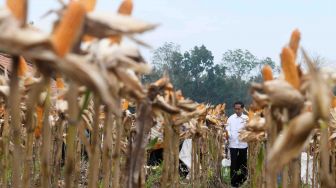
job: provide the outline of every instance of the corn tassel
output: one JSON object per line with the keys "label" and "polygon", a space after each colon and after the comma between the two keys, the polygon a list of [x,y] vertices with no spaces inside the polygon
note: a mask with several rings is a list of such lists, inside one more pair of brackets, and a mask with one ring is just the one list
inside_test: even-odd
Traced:
{"label": "corn tassel", "polygon": [[8,7],[11,11],[12,13],[15,17],[20,22],[22,26],[26,24],[27,14],[27,0],[7,0],[7,2],[6,2]]}
{"label": "corn tassel", "polygon": [[[120,6],[118,10],[118,13],[122,15],[131,15],[133,10],[133,1],[131,0],[124,0]],[[121,35],[112,35],[110,38],[111,43],[116,44],[120,44],[122,38]]]}
{"label": "corn tassel", "polygon": [[28,67],[27,63],[23,57],[21,55],[20,58],[19,63],[18,76],[22,77],[26,75],[28,71]]}
{"label": "corn tassel", "polygon": [[37,121],[37,125],[34,131],[34,134],[36,138],[39,138],[41,135],[42,128],[43,112],[43,107],[39,106],[36,107]]}
{"label": "corn tassel", "polygon": [[82,3],[75,1],[71,1],[66,10],[59,24],[56,28],[53,34],[52,39],[52,43],[56,52],[60,57],[64,57],[69,51],[71,51],[81,32],[85,16],[85,12],[86,14],[85,8]]}
{"label": "corn tassel", "polygon": [[264,65],[264,67],[262,69],[262,74],[264,81],[274,80],[273,79],[272,68],[268,65]]}
{"label": "corn tassel", "polygon": [[294,55],[291,49],[286,47],[282,49],[281,58],[282,69],[284,73],[285,77],[285,80],[293,86],[294,88],[299,89],[300,85],[300,81],[297,69],[295,62]]}
{"label": "corn tassel", "polygon": [[297,29],[293,31],[291,36],[289,46],[292,51],[293,51],[294,57],[295,59],[297,56],[297,51],[299,46],[300,38],[301,38],[300,35],[301,35],[298,29]]}

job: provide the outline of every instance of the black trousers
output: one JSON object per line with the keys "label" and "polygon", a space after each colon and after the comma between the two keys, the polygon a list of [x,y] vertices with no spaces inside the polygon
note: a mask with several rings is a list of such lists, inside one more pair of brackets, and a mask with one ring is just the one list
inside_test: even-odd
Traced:
{"label": "black trousers", "polygon": [[247,148],[242,149],[238,148],[230,148],[230,153],[231,163],[230,170],[231,186],[238,187],[242,185],[243,183],[247,178]]}

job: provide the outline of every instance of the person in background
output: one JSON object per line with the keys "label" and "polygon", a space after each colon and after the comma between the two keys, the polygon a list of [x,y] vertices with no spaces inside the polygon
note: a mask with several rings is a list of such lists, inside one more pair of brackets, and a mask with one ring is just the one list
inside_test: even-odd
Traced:
{"label": "person in background", "polygon": [[230,169],[231,187],[238,187],[242,185],[246,181],[247,177],[247,153],[248,143],[244,142],[239,139],[239,132],[246,124],[248,120],[248,116],[243,113],[244,109],[244,105],[242,101],[238,101],[234,103],[234,109],[235,113],[228,118],[226,130],[227,130],[226,136],[229,141],[229,147],[231,163]]}

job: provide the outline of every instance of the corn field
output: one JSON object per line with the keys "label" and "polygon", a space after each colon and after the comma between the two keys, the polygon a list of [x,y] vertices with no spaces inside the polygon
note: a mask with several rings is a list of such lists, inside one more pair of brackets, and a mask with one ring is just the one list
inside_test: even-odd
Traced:
{"label": "corn field", "polygon": [[[146,164],[151,152],[158,149],[163,149],[163,160],[160,173],[152,186],[157,187],[230,187],[223,174],[222,160],[227,157],[226,125],[225,104],[210,105],[201,104],[184,97],[181,91],[175,89],[167,74],[152,84],[142,84],[141,77],[151,72],[151,67],[140,54],[139,47],[151,47],[145,42],[138,39],[138,35],[155,29],[159,25],[146,22],[132,17],[133,4],[132,0],[123,0],[116,14],[94,11],[96,0],[72,0],[67,3],[60,1],[62,9],[47,12],[58,16],[51,33],[45,33],[33,25],[27,23],[27,14],[28,0],[7,0],[0,12],[0,50],[2,56],[10,61],[10,66],[0,77],[0,183],[2,187],[146,187],[153,174],[153,167]],[[282,71],[278,77],[274,76],[271,68],[266,66],[261,70],[264,81],[260,83],[253,83],[251,87],[252,104],[248,107],[249,122],[240,133],[240,138],[249,143],[248,158],[249,177],[244,187],[336,187],[336,101],[333,92],[336,82],[336,71],[319,69],[299,45],[301,33],[295,29],[288,44],[281,52]],[[187,177],[181,177],[179,156],[180,146],[186,140],[191,141],[191,162]],[[296,63],[297,55],[303,53],[307,70]],[[136,45],[124,45],[121,41],[126,38]],[[301,158],[303,151],[308,161],[302,166]],[[303,180],[300,176],[303,168],[306,174]]]}

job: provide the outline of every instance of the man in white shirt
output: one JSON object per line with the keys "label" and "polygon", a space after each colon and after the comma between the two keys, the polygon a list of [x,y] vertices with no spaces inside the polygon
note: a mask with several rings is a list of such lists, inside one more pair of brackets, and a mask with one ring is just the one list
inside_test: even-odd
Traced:
{"label": "man in white shirt", "polygon": [[247,151],[248,143],[239,140],[239,131],[244,127],[248,120],[248,115],[243,114],[244,104],[240,101],[234,102],[234,109],[235,113],[228,118],[226,130],[228,131],[228,136],[230,153],[231,163],[230,169],[231,185],[233,187],[240,187],[247,178]]}

